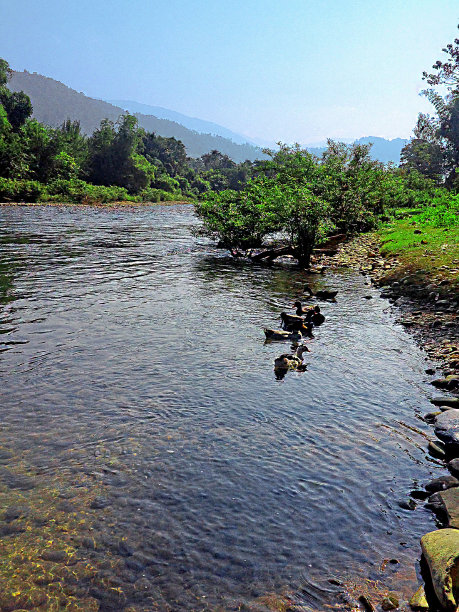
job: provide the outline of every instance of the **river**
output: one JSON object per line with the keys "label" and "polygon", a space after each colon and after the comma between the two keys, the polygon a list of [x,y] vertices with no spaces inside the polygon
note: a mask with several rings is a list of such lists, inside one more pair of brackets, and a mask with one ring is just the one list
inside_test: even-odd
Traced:
{"label": "river", "polygon": [[[430,410],[425,356],[397,323],[390,306],[362,276],[348,270],[316,277],[288,265],[258,266],[236,261],[189,231],[197,224],[191,205],[111,208],[95,207],[0,207],[0,392],[1,410],[0,449],[6,453],[0,477],[2,493],[12,489],[10,475],[22,466],[33,480],[32,488],[20,487],[22,504],[36,490],[54,483],[77,517],[82,503],[96,544],[75,546],[80,558],[90,558],[123,593],[123,604],[162,610],[237,610],[271,593],[288,593],[307,610],[321,610],[337,600],[337,589],[328,579],[379,579],[404,593],[415,587],[420,536],[434,528],[433,517],[421,505],[413,512],[399,508],[412,489],[443,472],[426,454],[428,427],[419,417]],[[281,381],[275,378],[272,360],[290,346],[264,342],[263,327],[279,327],[279,312],[290,309],[306,281],[315,289],[330,287],[339,290],[336,303],[321,303],[326,320],[309,342],[306,373],[289,372]],[[99,601],[102,610],[121,609],[120,604],[82,581],[78,597],[84,589]]]}

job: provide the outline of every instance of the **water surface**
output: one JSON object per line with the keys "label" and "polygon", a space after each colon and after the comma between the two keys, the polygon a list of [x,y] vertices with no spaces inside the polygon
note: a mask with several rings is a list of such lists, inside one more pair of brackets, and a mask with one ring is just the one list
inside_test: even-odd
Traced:
{"label": "water surface", "polygon": [[[288,266],[263,267],[236,262],[189,232],[196,223],[190,206],[134,208],[0,207],[1,236],[0,267],[0,383],[1,413],[0,444],[28,463],[40,479],[64,478],[74,485],[83,474],[104,487],[105,508],[93,509],[95,532],[100,544],[94,556],[118,555],[117,578],[129,601],[166,610],[234,609],[269,592],[291,591],[301,598],[306,610],[320,610],[337,597],[327,578],[354,575],[380,577],[379,568],[384,559],[397,558],[399,568],[413,568],[399,583],[414,586],[414,561],[419,555],[419,536],[435,527],[431,515],[420,507],[413,513],[400,509],[398,501],[440,469],[425,455],[427,427],[418,417],[429,410],[425,356],[395,322],[387,304],[356,273],[345,271],[317,278]],[[328,285],[339,290],[337,303],[321,306],[327,320],[309,343],[308,370],[276,381],[272,360],[290,346],[264,343],[263,326],[278,327],[280,311],[289,309],[306,281],[317,289]],[[101,609],[116,609],[100,593]],[[128,542],[129,551],[119,550],[119,541]]]}

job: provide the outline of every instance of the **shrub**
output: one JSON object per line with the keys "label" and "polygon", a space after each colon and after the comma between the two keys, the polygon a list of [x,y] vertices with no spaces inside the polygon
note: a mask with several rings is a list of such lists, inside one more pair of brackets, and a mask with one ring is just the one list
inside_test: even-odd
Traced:
{"label": "shrub", "polygon": [[0,200],[10,202],[34,202],[41,201],[44,193],[46,192],[44,185],[36,181],[31,180],[11,179],[0,177]]}

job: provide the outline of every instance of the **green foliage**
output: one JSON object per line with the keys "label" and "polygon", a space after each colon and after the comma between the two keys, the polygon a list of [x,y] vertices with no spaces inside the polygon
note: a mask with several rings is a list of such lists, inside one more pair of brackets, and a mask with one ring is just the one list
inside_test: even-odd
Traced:
{"label": "green foliage", "polygon": [[57,179],[46,186],[46,190],[41,199],[52,201],[78,203],[82,202],[87,204],[92,203],[105,203],[117,201],[137,201],[128,192],[125,188],[116,186],[100,186],[91,184],[79,179],[73,179],[69,180],[63,179]]}
{"label": "green foliage", "polygon": [[417,218],[418,222],[424,225],[430,225],[434,227],[448,227],[459,226],[459,194],[454,195],[445,191],[443,191],[436,196],[432,201],[430,206],[426,207]]}
{"label": "green foliage", "polygon": [[46,191],[44,186],[37,181],[27,180],[18,180],[0,177],[0,201],[7,202],[36,202],[41,200]]}
{"label": "green foliage", "polygon": [[265,163],[257,176],[250,180],[242,191],[226,190],[219,193],[210,191],[196,207],[197,214],[204,222],[203,233],[218,241],[221,247],[246,250],[264,246],[267,240],[276,237],[291,246],[300,264],[307,266],[315,243],[326,227],[327,204],[311,190],[306,181],[307,170],[313,165],[312,156],[298,148],[283,147],[278,153],[272,155],[272,160]]}

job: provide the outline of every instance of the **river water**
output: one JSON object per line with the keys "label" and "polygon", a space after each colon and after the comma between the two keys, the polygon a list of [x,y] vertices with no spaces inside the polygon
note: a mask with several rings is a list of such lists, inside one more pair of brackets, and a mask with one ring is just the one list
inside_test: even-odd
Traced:
{"label": "river water", "polygon": [[[98,498],[89,509],[97,550],[78,550],[98,562],[116,557],[116,580],[128,603],[160,610],[237,610],[269,593],[289,593],[308,610],[320,610],[337,600],[336,588],[328,583],[328,578],[371,577],[407,591],[415,586],[420,535],[435,528],[431,515],[420,506],[413,512],[401,509],[398,502],[441,469],[427,456],[425,436],[431,432],[419,417],[430,409],[425,356],[396,322],[389,306],[360,276],[349,270],[315,278],[288,265],[266,267],[237,262],[189,231],[197,224],[190,205],[128,208],[1,207],[0,301],[0,447],[12,453],[7,469],[24,460],[38,483],[56,481],[75,487],[83,477],[97,489]],[[321,304],[327,321],[309,342],[308,371],[275,379],[272,360],[290,346],[264,342],[263,327],[279,327],[279,312],[290,309],[306,281],[315,288],[332,287],[339,291],[337,302]],[[102,610],[123,609],[96,591]],[[381,568],[393,557],[400,563]]]}

